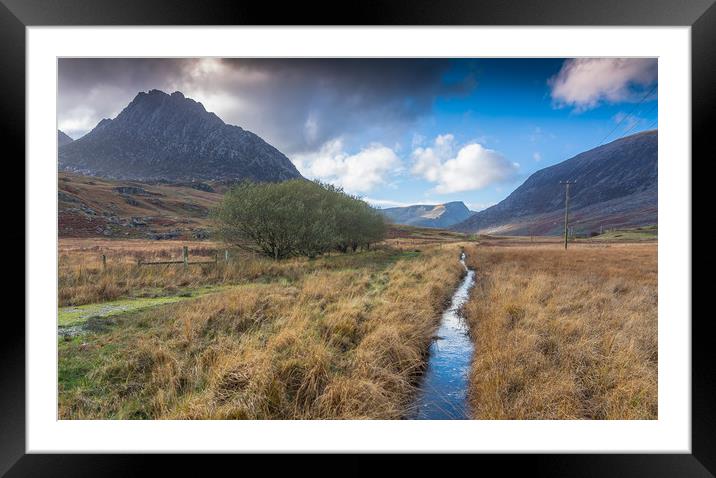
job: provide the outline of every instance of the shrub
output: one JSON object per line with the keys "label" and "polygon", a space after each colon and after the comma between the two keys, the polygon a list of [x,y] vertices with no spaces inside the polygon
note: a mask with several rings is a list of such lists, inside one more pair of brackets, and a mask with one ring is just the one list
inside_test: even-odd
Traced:
{"label": "shrub", "polygon": [[370,244],[383,239],[387,230],[382,215],[358,197],[352,196],[333,186],[299,179],[276,183],[255,183],[245,182],[235,186],[226,193],[222,203],[213,213],[218,223],[218,233],[225,242],[278,259],[299,255],[313,257],[333,249],[345,252],[362,247],[368,248]]}

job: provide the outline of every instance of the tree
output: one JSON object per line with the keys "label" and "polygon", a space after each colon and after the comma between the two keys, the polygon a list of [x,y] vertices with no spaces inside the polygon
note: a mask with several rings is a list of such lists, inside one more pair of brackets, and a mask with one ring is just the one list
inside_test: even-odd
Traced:
{"label": "tree", "polygon": [[372,243],[383,239],[386,227],[382,215],[359,198],[350,195],[331,185],[299,179],[276,183],[255,183],[245,182],[237,185],[226,193],[222,203],[213,213],[218,225],[218,233],[225,241],[246,249],[278,259],[299,255],[314,257],[335,248],[346,253],[350,249],[356,251],[359,246],[368,247]]}

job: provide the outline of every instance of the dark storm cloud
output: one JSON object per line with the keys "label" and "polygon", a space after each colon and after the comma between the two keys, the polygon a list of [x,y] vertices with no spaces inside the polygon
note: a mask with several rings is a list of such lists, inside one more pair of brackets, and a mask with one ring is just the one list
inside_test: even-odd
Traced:
{"label": "dark storm cloud", "polygon": [[329,139],[373,130],[388,138],[422,115],[429,113],[436,96],[460,95],[469,91],[475,86],[475,77],[467,70],[455,79],[455,74],[447,75],[456,66],[451,60],[397,59],[60,59],[59,64],[59,88],[58,111],[60,128],[75,137],[89,130],[103,117],[113,117],[134,98],[137,92],[155,88],[170,92],[177,90],[203,103],[208,110],[215,112],[228,123],[238,125],[255,132],[289,154],[314,150]]}

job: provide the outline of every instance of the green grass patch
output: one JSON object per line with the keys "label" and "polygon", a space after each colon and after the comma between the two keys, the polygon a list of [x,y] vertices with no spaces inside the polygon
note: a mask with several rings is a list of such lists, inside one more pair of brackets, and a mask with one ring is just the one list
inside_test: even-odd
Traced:
{"label": "green grass patch", "polygon": [[594,240],[636,241],[643,240],[654,240],[658,238],[658,225],[652,225],[650,226],[644,226],[635,228],[619,229],[610,230],[592,238]]}
{"label": "green grass patch", "polygon": [[200,288],[178,292],[176,295],[160,297],[143,297],[123,299],[113,301],[75,306],[60,307],[58,310],[58,326],[64,326],[78,325],[92,318],[106,318],[127,313],[134,312],[202,296],[211,293],[219,292],[232,286],[206,286]]}
{"label": "green grass patch", "polygon": [[103,343],[96,339],[90,347],[82,337],[74,337],[67,340],[63,340],[58,343],[58,350],[60,359],[58,363],[58,381],[61,393],[67,390],[79,388],[88,389],[93,388],[94,382],[88,378],[88,373],[102,364],[103,358],[116,352],[117,348],[116,344],[110,343]]}

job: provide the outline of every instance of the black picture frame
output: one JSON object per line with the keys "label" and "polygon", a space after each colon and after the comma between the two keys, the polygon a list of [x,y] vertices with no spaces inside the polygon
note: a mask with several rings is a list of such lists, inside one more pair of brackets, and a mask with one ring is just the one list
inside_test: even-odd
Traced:
{"label": "black picture frame", "polygon": [[[716,106],[716,7],[713,0],[552,0],[548,1],[462,0],[413,0],[338,2],[326,6],[292,3],[276,4],[230,0],[207,1],[147,0],[0,0],[0,133],[4,152],[12,151],[15,157],[25,157],[25,27],[32,26],[130,25],[459,25],[690,26],[692,54],[692,155],[705,155]],[[549,476],[598,476],[707,477],[716,474],[716,376],[710,368],[714,355],[706,317],[692,321],[692,454],[669,454],[521,455],[508,458],[511,468],[517,464],[529,466],[531,474]],[[162,457],[115,455],[45,455],[25,453],[25,325],[13,314],[7,314],[0,357],[0,476],[93,476],[119,474],[129,476],[150,470],[145,461],[159,461]],[[498,455],[480,455],[481,465],[505,466],[506,457]],[[184,460],[171,457],[174,465],[185,466]]]}

